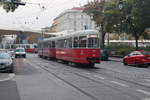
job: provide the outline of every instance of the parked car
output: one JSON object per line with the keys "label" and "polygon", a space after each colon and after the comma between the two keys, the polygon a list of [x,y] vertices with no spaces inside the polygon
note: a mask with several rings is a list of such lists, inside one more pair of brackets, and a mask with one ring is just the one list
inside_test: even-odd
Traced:
{"label": "parked car", "polygon": [[6,49],[0,49],[0,53],[7,53],[9,51]]}
{"label": "parked car", "polygon": [[11,56],[13,59],[15,54],[14,50],[9,50],[8,52]]}
{"label": "parked car", "polygon": [[9,53],[0,53],[0,72],[11,72],[12,73],[14,68],[13,63],[13,61]]}
{"label": "parked car", "polygon": [[109,59],[109,51],[105,49],[102,49],[100,50],[101,60],[106,61],[110,60]]}
{"label": "parked car", "polygon": [[22,57],[26,58],[26,52],[24,48],[18,47],[20,48],[16,48],[15,53],[15,58],[20,57]]}
{"label": "parked car", "polygon": [[141,50],[142,51],[134,51],[129,54],[123,58],[123,64],[126,65],[136,65],[137,67],[141,66],[145,66],[146,67],[150,66],[150,52],[149,51],[145,51]]}

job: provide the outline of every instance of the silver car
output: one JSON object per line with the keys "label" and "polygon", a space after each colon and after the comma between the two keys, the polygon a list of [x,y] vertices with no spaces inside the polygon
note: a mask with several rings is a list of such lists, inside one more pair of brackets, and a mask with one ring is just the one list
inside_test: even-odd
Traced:
{"label": "silver car", "polygon": [[13,61],[9,53],[0,53],[0,72],[8,72],[13,73],[14,70]]}

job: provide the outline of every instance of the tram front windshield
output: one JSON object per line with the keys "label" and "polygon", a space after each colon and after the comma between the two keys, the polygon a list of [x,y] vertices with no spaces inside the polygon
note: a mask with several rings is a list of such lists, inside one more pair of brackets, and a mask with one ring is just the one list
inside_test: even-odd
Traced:
{"label": "tram front windshield", "polygon": [[98,48],[99,46],[99,39],[97,34],[91,34],[93,35],[89,35],[88,38],[88,48]]}

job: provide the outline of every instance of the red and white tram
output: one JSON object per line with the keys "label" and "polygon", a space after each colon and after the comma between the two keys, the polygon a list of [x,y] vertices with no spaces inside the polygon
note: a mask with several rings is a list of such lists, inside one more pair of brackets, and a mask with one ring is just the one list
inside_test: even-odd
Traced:
{"label": "red and white tram", "polygon": [[18,48],[16,47],[21,47],[25,48],[25,51],[29,53],[37,53],[37,44],[35,43],[33,44],[12,44],[9,46],[13,49]]}
{"label": "red and white tram", "polygon": [[70,62],[78,64],[82,64],[92,66],[94,66],[95,63],[100,63],[100,55],[99,40],[99,36],[98,31],[94,30],[86,30],[82,31],[79,31],[66,34],[60,36],[54,37],[47,39],[45,39],[39,42],[38,45],[39,49],[38,50],[38,55],[41,57],[51,58],[55,58],[66,62]]}
{"label": "red and white tram", "polygon": [[55,44],[55,40],[54,39],[56,38],[48,38],[50,39],[45,39],[39,42],[38,45],[38,53],[39,57],[51,58],[56,59],[56,51]]}

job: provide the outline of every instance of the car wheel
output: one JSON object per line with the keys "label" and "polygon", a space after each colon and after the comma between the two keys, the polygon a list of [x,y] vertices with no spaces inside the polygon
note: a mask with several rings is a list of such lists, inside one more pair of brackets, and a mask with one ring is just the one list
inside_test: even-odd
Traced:
{"label": "car wheel", "polygon": [[10,68],[9,73],[13,73],[14,72],[14,68],[12,66],[11,69]]}
{"label": "car wheel", "polygon": [[142,65],[145,67],[143,68],[148,68],[150,66],[146,65]]}
{"label": "car wheel", "polygon": [[94,63],[91,63],[87,64],[87,67],[93,68],[95,65]]}
{"label": "car wheel", "polygon": [[10,73],[13,73],[14,71],[12,69],[8,72]]}
{"label": "car wheel", "polygon": [[135,65],[136,67],[140,67],[140,63],[138,62],[136,62]]}
{"label": "car wheel", "polygon": [[126,61],[124,60],[123,59],[123,64],[126,65],[128,65]]}

